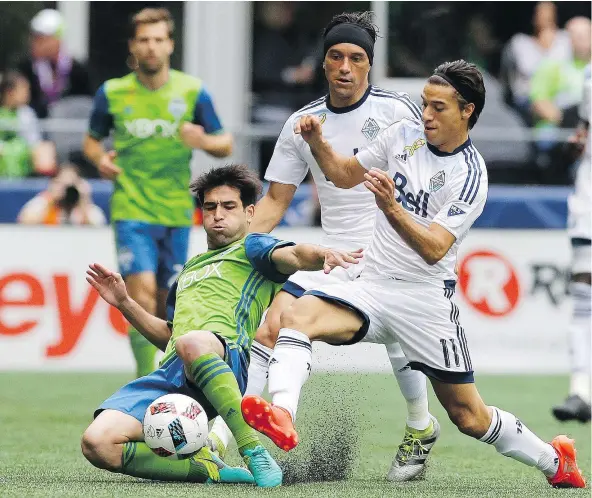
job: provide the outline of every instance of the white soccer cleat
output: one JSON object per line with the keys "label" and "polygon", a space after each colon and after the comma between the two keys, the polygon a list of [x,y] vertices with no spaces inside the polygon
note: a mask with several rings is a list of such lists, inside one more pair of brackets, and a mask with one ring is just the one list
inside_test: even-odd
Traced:
{"label": "white soccer cleat", "polygon": [[403,440],[399,447],[387,476],[387,480],[394,482],[403,482],[415,479],[423,475],[426,467],[426,461],[430,451],[436,442],[440,434],[440,426],[436,418],[430,415],[431,421],[430,427],[423,431],[419,431],[406,427]]}

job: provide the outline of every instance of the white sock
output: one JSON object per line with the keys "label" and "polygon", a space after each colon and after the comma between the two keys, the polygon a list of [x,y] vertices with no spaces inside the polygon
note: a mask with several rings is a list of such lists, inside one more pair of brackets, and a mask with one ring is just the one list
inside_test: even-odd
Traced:
{"label": "white sock", "polygon": [[301,388],[309,377],[312,363],[312,347],[309,338],[304,334],[296,330],[287,328],[281,328],[276,343],[269,365],[269,376],[268,389],[274,405],[279,406],[287,410],[295,422]]}
{"label": "white sock", "polygon": [[417,430],[424,430],[430,425],[430,415],[428,409],[428,404],[426,378],[424,374],[418,371],[411,369],[408,365],[408,361],[398,343],[386,345],[387,352],[392,368],[400,389],[407,403],[407,418],[406,422],[407,426]]}
{"label": "white sock", "polygon": [[261,396],[267,383],[269,362],[273,349],[267,347],[255,341],[253,341],[251,349],[251,359],[248,371],[248,381],[245,393],[245,395],[251,394],[254,395]]}
{"label": "white sock", "polygon": [[591,358],[591,337],[592,333],[591,322],[592,315],[591,308],[591,286],[585,283],[579,282],[572,282],[570,285],[570,291],[573,302],[573,308],[572,317],[569,329],[569,339],[570,361],[572,371],[570,383],[570,394],[579,396],[589,404],[591,399],[590,392]]}
{"label": "white sock", "polygon": [[554,476],[558,469],[558,457],[553,447],[540,439],[533,433],[518,419],[512,414],[491,406],[493,414],[491,424],[487,432],[480,440],[495,447],[498,452],[505,456],[512,458],[529,466],[534,466],[540,470],[548,477]]}
{"label": "white sock", "polygon": [[214,420],[212,427],[209,433],[210,437],[213,434],[219,438],[226,449],[230,442],[234,437],[232,433],[221,416],[217,416]]}

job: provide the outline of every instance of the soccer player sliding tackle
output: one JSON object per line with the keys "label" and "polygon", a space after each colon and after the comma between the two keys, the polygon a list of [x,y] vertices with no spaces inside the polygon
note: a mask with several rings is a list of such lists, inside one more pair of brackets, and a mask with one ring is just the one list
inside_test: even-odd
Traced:
{"label": "soccer player sliding tackle", "polygon": [[250,425],[267,435],[281,448],[290,449],[298,441],[293,425],[302,386],[308,378],[312,355],[311,342],[317,340],[331,343],[358,339],[366,342],[387,343],[398,340],[413,369],[421,370],[429,377],[436,395],[452,421],[463,433],[495,447],[498,452],[540,470],[554,487],[585,487],[585,481],[577,466],[574,442],[565,436],[558,436],[549,444],[540,439],[512,414],[484,403],[475,386],[468,346],[453,297],[456,280],[454,269],[459,244],[485,205],[488,186],[487,173],[483,159],[469,139],[469,131],[477,121],[485,102],[483,78],[476,66],[461,60],[440,65],[428,80],[423,91],[423,121],[404,119],[393,125],[352,158],[337,153],[323,136],[321,125],[316,116],[303,116],[295,128],[308,143],[317,162],[329,179],[344,189],[362,184],[373,193],[379,210],[371,244],[365,255],[365,266],[359,278],[348,284],[332,284],[309,291],[282,314],[280,332],[269,367],[269,391],[273,400],[272,404],[257,396],[246,396],[242,403],[243,414]]}
{"label": "soccer player sliding tackle", "polygon": [[[169,294],[167,304],[168,321],[150,314],[128,295],[122,276],[95,264],[90,266],[87,279],[105,301],[119,309],[133,326],[165,353],[160,367],[152,373],[124,386],[104,402],[95,412],[95,419],[83,434],[82,453],[96,467],[147,479],[225,483],[254,483],[262,487],[280,486],[282,479],[281,469],[260,442],[258,434],[246,424],[241,413],[240,403],[246,386],[250,344],[264,312],[291,273],[302,270],[329,272],[338,265],[347,268],[362,258],[361,251],[350,253],[315,246],[281,241],[266,234],[247,234],[261,185],[255,174],[246,167],[233,165],[212,170],[195,181],[191,187],[202,204],[209,251],[188,260]],[[192,397],[201,403],[210,419],[219,414],[230,428],[249,470],[228,467],[206,447],[189,460],[170,460],[157,456],[143,442],[142,422],[145,411],[152,401],[169,393],[181,393]]]}
{"label": "soccer player sliding tackle", "polygon": [[[345,250],[367,247],[371,241],[377,209],[373,194],[362,185],[344,190],[319,168],[308,144],[294,129],[301,117],[311,113],[321,121],[325,140],[339,153],[349,155],[369,144],[384,130],[403,118],[421,119],[421,110],[403,93],[390,92],[368,84],[369,73],[373,63],[374,45],[377,34],[370,12],[338,14],[326,27],[323,40],[325,56],[323,65],[330,94],[307,105],[288,119],[279,137],[265,176],[270,183],[269,190],[258,204],[251,230],[258,232],[269,232],[277,226],[287,209],[298,186],[310,171],[315,181],[321,206],[321,218],[324,235],[322,242],[324,246]],[[429,414],[425,374],[408,368],[408,360],[394,338],[386,347],[395,377],[407,404],[407,420],[403,440],[400,444],[387,478],[394,481],[404,481],[416,477],[424,470],[428,453],[439,435],[439,423]],[[268,363],[279,332],[281,313],[306,291],[323,285],[354,281],[362,268],[361,264],[348,270],[339,269],[327,275],[322,272],[299,272],[292,276],[274,300],[263,323],[258,329],[253,346],[246,393],[261,395],[267,382]],[[223,454],[230,438],[223,422],[217,418],[209,437],[211,447]],[[415,456],[421,449],[421,458]]]}

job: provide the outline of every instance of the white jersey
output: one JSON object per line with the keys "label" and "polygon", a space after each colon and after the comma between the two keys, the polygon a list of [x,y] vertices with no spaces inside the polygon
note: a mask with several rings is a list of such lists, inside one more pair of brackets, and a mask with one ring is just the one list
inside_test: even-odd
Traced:
{"label": "white jersey", "polygon": [[439,224],[457,238],[445,257],[435,264],[429,266],[401,237],[393,228],[382,211],[378,212],[376,225],[371,244],[365,256],[366,265],[364,273],[374,273],[412,282],[429,282],[442,286],[444,281],[456,280],[455,268],[458,248],[467,231],[484,209],[488,188],[488,179],[484,160],[469,139],[452,153],[441,152],[427,143],[422,122],[404,119],[383,132],[377,139],[355,155],[362,166],[368,169],[375,167],[387,171],[394,181],[396,200],[403,205],[415,222],[425,227],[433,223]]}
{"label": "white jersey", "polygon": [[[568,224],[570,237],[577,238],[591,239],[592,221],[591,213],[592,193],[592,134],[589,129],[587,140],[577,172],[575,182],[575,191],[570,197],[568,202],[569,210],[569,217]],[[591,68],[589,64],[585,71],[585,77],[583,97],[579,110],[580,119],[589,123],[590,119],[591,94],[592,90],[591,73]]]}
{"label": "white jersey", "polygon": [[357,151],[371,142],[384,130],[394,123],[406,117],[421,119],[421,111],[410,99],[407,94],[387,91],[370,85],[362,99],[355,104],[344,108],[336,108],[331,105],[327,96],[314,101],[293,114],[286,122],[276,144],[274,152],[265,175],[265,180],[286,184],[299,185],[310,170],[316,184],[321,208],[321,223],[325,235],[321,244],[327,246],[342,249],[353,249],[367,246],[371,240],[377,211],[374,195],[362,185],[347,190],[339,188],[327,179],[317,164],[308,145],[301,136],[294,133],[294,126],[300,117],[309,114],[318,116],[322,124],[323,136],[338,153],[348,156],[354,155]]}

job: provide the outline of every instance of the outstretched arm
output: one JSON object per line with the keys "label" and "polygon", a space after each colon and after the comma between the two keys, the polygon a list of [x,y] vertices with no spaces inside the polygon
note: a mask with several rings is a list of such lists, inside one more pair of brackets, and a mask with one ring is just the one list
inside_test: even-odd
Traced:
{"label": "outstretched arm", "polygon": [[89,265],[86,279],[92,287],[96,289],[101,297],[108,303],[118,309],[131,324],[135,328],[147,339],[153,344],[161,350],[164,351],[171,336],[171,332],[166,321],[150,314],[129,296],[126,289],[125,283],[119,273],[113,272],[102,266],[96,263]]}
{"label": "outstretched arm", "polygon": [[357,264],[359,259],[362,258],[362,250],[351,252],[340,251],[310,244],[299,244],[295,245],[280,247],[272,252],[271,258],[277,269],[282,274],[289,275],[301,270],[308,271],[314,271],[323,269],[325,273],[329,273],[333,269],[339,266],[347,268],[352,264]]}

